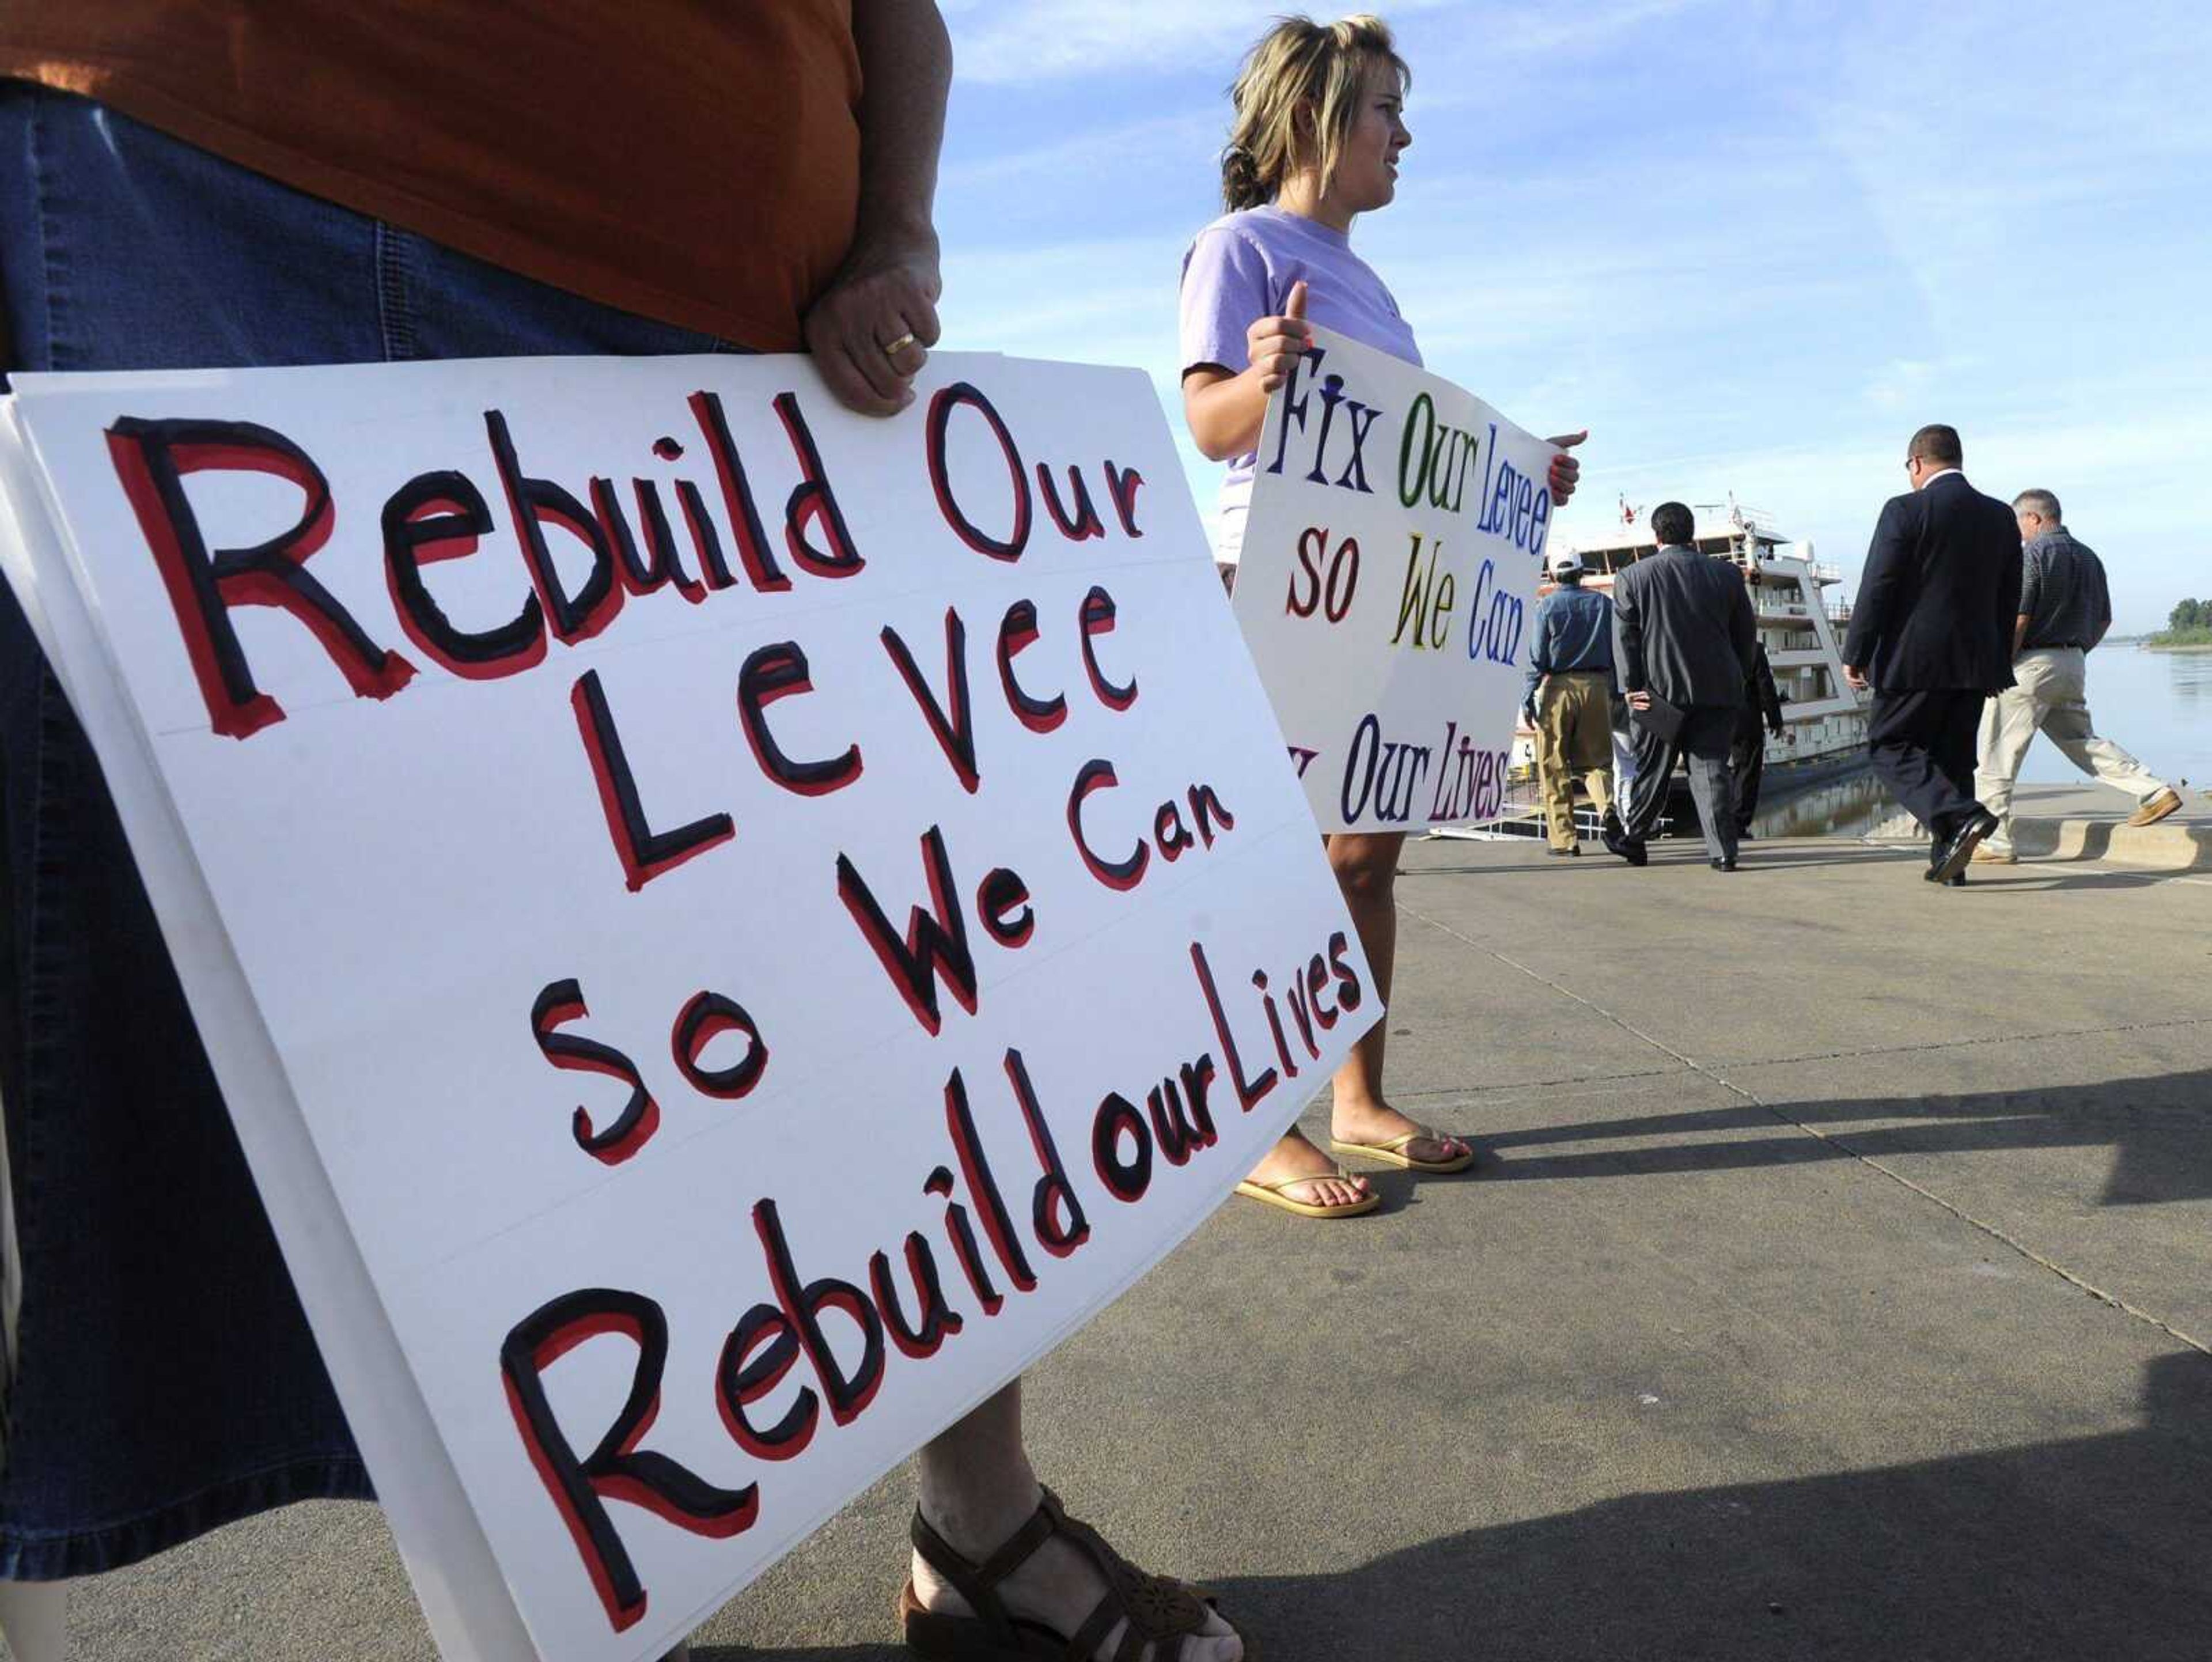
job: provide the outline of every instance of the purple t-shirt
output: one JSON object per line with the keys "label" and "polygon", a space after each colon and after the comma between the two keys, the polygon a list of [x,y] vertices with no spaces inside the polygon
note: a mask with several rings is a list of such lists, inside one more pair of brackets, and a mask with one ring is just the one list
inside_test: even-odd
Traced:
{"label": "purple t-shirt", "polygon": [[[1351,250],[1346,234],[1271,204],[1225,215],[1199,233],[1184,259],[1180,301],[1181,365],[1184,370],[1207,362],[1239,373],[1249,365],[1247,331],[1258,318],[1281,314],[1294,282],[1308,282],[1308,320],[1417,365],[1422,361],[1412,332],[1381,278]],[[1231,460],[1217,502],[1221,518],[1220,558],[1233,563],[1241,546],[1243,517],[1255,473],[1255,454],[1248,453]]]}

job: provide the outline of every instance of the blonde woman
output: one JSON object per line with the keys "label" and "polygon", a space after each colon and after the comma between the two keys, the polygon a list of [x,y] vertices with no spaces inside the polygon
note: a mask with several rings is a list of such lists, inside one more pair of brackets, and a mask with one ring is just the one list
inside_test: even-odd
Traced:
{"label": "blonde woman", "polygon": [[[1387,206],[1395,197],[1401,157],[1412,141],[1402,115],[1410,75],[1382,20],[1361,14],[1327,26],[1304,17],[1285,18],[1251,49],[1232,91],[1235,126],[1221,163],[1225,214],[1200,233],[1185,258],[1181,298],[1182,385],[1187,423],[1201,453],[1229,466],[1219,500],[1218,560],[1233,577],[1266,403],[1309,342],[1313,322],[1418,365],[1422,361],[1413,332],[1383,282],[1350,247],[1354,216]],[[1423,1127],[1390,1106],[1382,1092],[1386,1022],[1364,1037],[1334,1079],[1332,1140],[1336,1150],[1428,1173],[1458,1172],[1473,1165],[1475,1153],[1463,1140]],[[1403,834],[1336,833],[1327,848],[1383,997],[1389,993],[1397,929],[1393,891]],[[1307,1217],[1345,1217],[1374,1209],[1380,1197],[1294,1129],[1242,1184],[1239,1192]],[[1549,483],[1556,502],[1572,494],[1578,466],[1566,450],[1586,435],[1559,437]]]}

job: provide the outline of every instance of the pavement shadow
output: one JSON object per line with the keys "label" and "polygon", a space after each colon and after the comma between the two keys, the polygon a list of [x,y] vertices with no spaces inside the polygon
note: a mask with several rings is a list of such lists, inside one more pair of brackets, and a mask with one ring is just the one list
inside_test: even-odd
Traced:
{"label": "pavement shadow", "polygon": [[[1489,1181],[1665,1175],[1909,1154],[2110,1146],[2117,1157],[2099,1204],[2154,1204],[2212,1196],[2212,1071],[2202,1070],[2084,1085],[1960,1094],[1755,1104],[1480,1133],[1477,1145],[1495,1156],[1484,1174]],[[1554,1145],[1607,1140],[1663,1139],[1650,1145],[1548,1154],[1528,1152]],[[1784,1120],[1820,1129],[1822,1136],[1788,1135]],[[1717,1135],[1733,1130],[1749,1133],[1738,1141]]]}
{"label": "pavement shadow", "polygon": [[[2164,870],[2101,867],[2091,872],[2065,873],[2030,861],[2009,868],[1978,867],[1970,868],[1965,891],[1990,893],[2036,893],[2092,886],[2105,889],[2142,887],[2199,874],[2186,869]],[[1827,868],[1876,861],[1921,867],[1925,863],[1924,850],[1871,849],[1861,854],[1823,853],[1795,859],[1763,859],[1747,849],[1740,855],[1740,874]],[[1670,863],[1655,858],[1654,865]]]}
{"label": "pavement shadow", "polygon": [[1340,1574],[1235,1580],[1222,1584],[1223,1605],[1260,1641],[1264,1658],[1388,1658],[1407,1662],[1690,1662],[1690,1659],[1830,1659],[1836,1662],[2087,1662],[2087,1659],[2203,1662],[2212,1638],[2212,1359],[2193,1350],[2158,1358],[2145,1370],[2145,1425],[2134,1430],[1861,1472],[1628,1497],[1548,1517],[1443,1537]]}
{"label": "pavement shadow", "polygon": [[[2212,1630],[2212,1359],[2192,1349],[2154,1358],[2145,1368],[2142,1424],[2127,1431],[1832,1476],[1635,1495],[1515,1523],[1465,1529],[1334,1574],[1231,1578],[1218,1583],[1221,1605],[1271,1662],[2203,1662]],[[900,1647],[873,1644],[774,1652],[728,1644],[698,1647],[696,1662],[898,1662]],[[1326,1500],[1315,1499],[1316,1525],[1327,1530]]]}
{"label": "pavement shadow", "polygon": [[1925,849],[1854,847],[1814,851],[1802,849],[1776,849],[1774,854],[1796,857],[1771,857],[1756,844],[1740,850],[1740,872],[1778,871],[1840,867],[1870,863],[1908,865],[1917,859],[1924,865]]}
{"label": "pavement shadow", "polygon": [[[2116,868],[2107,865],[2079,873],[2064,869],[2075,862],[2039,861],[2032,856],[2012,867],[1978,866],[1971,869],[1966,889],[2030,894],[2085,887],[2134,888],[2205,874],[2193,868]],[[1869,845],[1847,843],[1818,850],[1755,843],[1745,845],[1740,855],[1739,875],[1880,863],[1905,865],[1925,861],[1926,844]],[[1544,858],[1472,865],[1401,867],[1400,879],[1510,875],[1537,870],[1626,869],[1626,863],[1601,849],[1586,848],[1584,859],[1557,865]],[[1650,844],[1650,868],[1705,865],[1708,857],[1700,840],[1668,838]]]}
{"label": "pavement shadow", "polygon": [[[1540,871],[1630,870],[1623,860],[1595,845],[1588,845],[1581,859],[1555,862],[1540,853],[1522,861],[1469,865],[1401,867],[1397,874],[1401,880],[1446,876],[1500,875]],[[1899,862],[1905,850],[1847,845],[1814,854],[1773,845],[1775,853],[1803,855],[1795,859],[1767,858],[1762,844],[1747,844],[1740,854],[1740,872],[1843,866],[1879,861]],[[1654,840],[1649,846],[1651,869],[1672,865],[1704,866],[1709,858],[1699,838]]]}
{"label": "pavement shadow", "polygon": [[2031,861],[2012,868],[1996,868],[2004,874],[1978,878],[1966,886],[1994,892],[2039,893],[2092,887],[2103,890],[2144,887],[2193,877],[2201,879],[2204,874],[2189,869],[2163,870],[2103,867],[2093,871],[2062,874],[2061,870]]}
{"label": "pavement shadow", "polygon": [[1539,868],[1533,866],[1493,864],[1483,866],[1435,867],[1415,868],[1402,868],[1395,874],[1399,880],[1407,880],[1436,876],[1462,876],[1508,875]]}

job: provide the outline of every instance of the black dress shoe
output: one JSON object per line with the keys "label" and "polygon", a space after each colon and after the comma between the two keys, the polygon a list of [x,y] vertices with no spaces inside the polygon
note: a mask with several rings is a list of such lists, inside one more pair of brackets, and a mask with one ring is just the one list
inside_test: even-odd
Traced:
{"label": "black dress shoe", "polygon": [[1978,807],[1970,817],[1948,838],[1939,841],[1931,853],[1930,866],[1926,876],[1931,882],[1946,883],[1961,872],[1971,859],[1974,847],[2000,827],[1996,817]]}
{"label": "black dress shoe", "polygon": [[1565,857],[1578,856],[1580,852],[1579,846],[1572,846],[1566,848],[1547,848],[1547,853],[1552,857]]}
{"label": "black dress shoe", "polygon": [[1632,841],[1609,827],[1601,831],[1601,839],[1607,851],[1623,859],[1632,867],[1644,867],[1648,862],[1648,852],[1643,841]]}
{"label": "black dress shoe", "polygon": [[1946,886],[1959,887],[1966,886],[1967,883],[1967,876],[1963,871],[1954,875],[1947,880]]}
{"label": "black dress shoe", "polygon": [[1732,856],[1725,858],[1709,858],[1709,865],[1712,870],[1723,872],[1735,872],[1738,868],[1737,860]]}

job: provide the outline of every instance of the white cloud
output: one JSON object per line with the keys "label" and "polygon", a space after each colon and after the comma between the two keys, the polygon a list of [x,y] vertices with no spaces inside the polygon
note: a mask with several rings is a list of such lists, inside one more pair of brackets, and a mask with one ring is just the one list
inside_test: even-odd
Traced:
{"label": "white cloud", "polygon": [[1936,365],[1927,360],[1897,358],[1881,366],[1869,380],[1864,396],[1868,403],[1886,412],[1921,405],[1936,372]]}
{"label": "white cloud", "polygon": [[949,344],[959,342],[1012,352],[1085,361],[1146,364],[1172,360],[1176,340],[1175,304],[1180,246],[1170,238],[1133,237],[1016,248],[952,249],[945,260],[945,313]]}
{"label": "white cloud", "polygon": [[[955,43],[956,74],[976,84],[1019,84],[1078,76],[1118,76],[1215,65],[1225,82],[1243,53],[1279,15],[1301,10],[1325,21],[1340,14],[1339,7],[1293,4],[1290,0],[948,0],[944,8]],[[1423,99],[1458,103],[1480,98],[1480,76],[1469,77],[1486,64],[1491,76],[1524,73],[1533,55],[1589,50],[1623,33],[1715,0],[1623,0],[1551,9],[1450,0],[1396,0],[1381,9],[1402,39],[1419,35],[1436,50],[1413,66]]]}
{"label": "white cloud", "polygon": [[[1237,0],[954,0],[945,7],[954,40],[956,74],[963,80],[987,84],[1024,83],[1077,76],[1124,75],[1218,62],[1225,82],[1239,56],[1287,5]],[[1413,0],[1395,9],[1406,12],[1444,0]]]}
{"label": "white cloud", "polygon": [[1148,117],[1133,121],[1079,131],[1048,143],[963,157],[948,163],[940,177],[940,192],[948,194],[1000,187],[1018,180],[1041,178],[1052,180],[1097,179],[1107,168],[1127,167],[1138,159],[1154,160],[1174,157],[1211,158],[1212,149],[1223,143],[1225,116],[1221,109],[1207,108]]}

